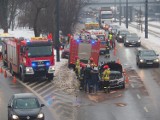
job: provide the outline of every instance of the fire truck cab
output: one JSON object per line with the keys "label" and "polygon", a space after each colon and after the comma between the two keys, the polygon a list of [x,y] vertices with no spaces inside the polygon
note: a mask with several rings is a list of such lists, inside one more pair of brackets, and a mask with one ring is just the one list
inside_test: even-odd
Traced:
{"label": "fire truck cab", "polygon": [[55,65],[54,56],[54,51],[52,41],[42,37],[33,37],[35,38],[27,39],[22,38],[20,39],[11,39],[7,41],[7,64],[11,74],[19,74],[22,81],[28,81],[32,80],[29,78],[40,77],[45,77],[49,80],[53,80],[54,74],[54,63]]}
{"label": "fire truck cab", "polygon": [[81,66],[85,66],[88,62],[91,57],[94,59],[94,63],[98,66],[99,57],[100,45],[100,41],[95,39],[83,39],[78,36],[75,36],[71,38],[70,43],[70,50],[69,63],[69,67],[75,68],[76,58],[75,60],[76,56],[78,56],[80,60],[80,64]]}
{"label": "fire truck cab", "polygon": [[100,41],[100,54],[105,54],[106,48],[106,44],[107,38],[105,30],[90,30],[89,33],[90,31],[91,35],[96,35],[96,36]]}

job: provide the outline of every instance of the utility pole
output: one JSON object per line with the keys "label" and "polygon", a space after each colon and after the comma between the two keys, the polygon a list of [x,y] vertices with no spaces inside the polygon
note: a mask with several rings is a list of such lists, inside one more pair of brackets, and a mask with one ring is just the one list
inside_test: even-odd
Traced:
{"label": "utility pole", "polygon": [[145,38],[148,38],[148,0],[145,0]]}
{"label": "utility pole", "polygon": [[117,9],[116,0],[114,0],[115,5],[114,8],[114,17],[116,23],[116,19]]}
{"label": "utility pole", "polygon": [[60,60],[60,54],[59,49],[60,45],[59,38],[59,0],[56,0],[56,27],[55,40],[56,54],[56,61],[59,62]]}
{"label": "utility pole", "polygon": [[126,27],[128,30],[128,0],[126,0]]}
{"label": "utility pole", "polygon": [[119,24],[121,27],[121,17],[122,11],[121,4],[121,0],[119,0]]}

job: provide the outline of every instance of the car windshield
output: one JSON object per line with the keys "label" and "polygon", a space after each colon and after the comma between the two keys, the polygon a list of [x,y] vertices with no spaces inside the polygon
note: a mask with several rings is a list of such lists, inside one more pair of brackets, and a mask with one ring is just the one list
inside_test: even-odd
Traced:
{"label": "car windshield", "polygon": [[28,57],[34,57],[47,56],[51,56],[52,54],[52,50],[53,52],[52,47],[53,46],[31,46],[29,47],[28,48]]}
{"label": "car windshield", "polygon": [[139,39],[138,36],[127,36],[127,40],[138,40]]}
{"label": "car windshield", "polygon": [[119,79],[123,76],[122,75],[119,71],[111,71],[110,76],[110,80]]}
{"label": "car windshield", "polygon": [[15,109],[35,109],[40,107],[38,100],[35,98],[17,98],[19,99],[15,99],[13,105]]}
{"label": "car windshield", "polygon": [[102,19],[112,19],[113,17],[113,15],[111,14],[103,14],[101,15]]}
{"label": "car windshield", "polygon": [[142,53],[141,51],[141,56],[156,56],[156,53],[153,51],[143,51]]}

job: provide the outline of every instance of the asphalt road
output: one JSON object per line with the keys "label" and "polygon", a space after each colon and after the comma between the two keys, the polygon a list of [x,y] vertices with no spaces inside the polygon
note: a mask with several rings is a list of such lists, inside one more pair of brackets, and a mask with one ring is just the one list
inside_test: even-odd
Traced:
{"label": "asphalt road", "polygon": [[[0,73],[0,120],[7,120],[8,118],[8,113],[7,108],[8,102],[12,95],[16,93],[23,93],[30,92],[29,90],[19,83],[18,82],[14,83],[13,84],[13,80],[12,82],[13,78],[8,76],[7,78],[4,78],[4,74],[2,73]],[[46,120],[56,120],[53,117],[53,116],[47,106],[45,106],[44,108],[43,106],[43,111],[45,114],[45,116]],[[41,100],[40,101],[42,104]]]}
{"label": "asphalt road", "polygon": [[[111,53],[111,60],[115,60],[120,59],[120,61],[123,66],[126,70],[127,73],[129,77],[129,83],[126,83],[126,89],[122,90],[117,90],[113,91],[109,94],[99,93],[95,95],[80,93],[78,99],[79,105],[77,109],[78,111],[77,120],[159,120],[160,116],[160,105],[159,103],[160,99],[160,95],[159,93],[160,89],[159,84],[160,86],[160,73],[159,68],[151,68],[153,67],[139,69],[136,65],[136,55],[137,49],[141,49],[143,48],[129,47],[125,48],[122,43],[118,43],[117,46],[117,52],[116,56],[113,56],[113,50]],[[107,59],[102,56],[101,55],[100,60],[101,61],[107,61]]]}

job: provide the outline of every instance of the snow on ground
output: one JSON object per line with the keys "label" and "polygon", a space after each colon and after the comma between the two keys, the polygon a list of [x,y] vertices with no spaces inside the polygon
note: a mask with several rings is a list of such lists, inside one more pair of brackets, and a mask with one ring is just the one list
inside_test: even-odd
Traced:
{"label": "snow on ground", "polygon": [[156,26],[160,27],[160,21],[149,21],[148,23],[152,25],[156,25]]}

